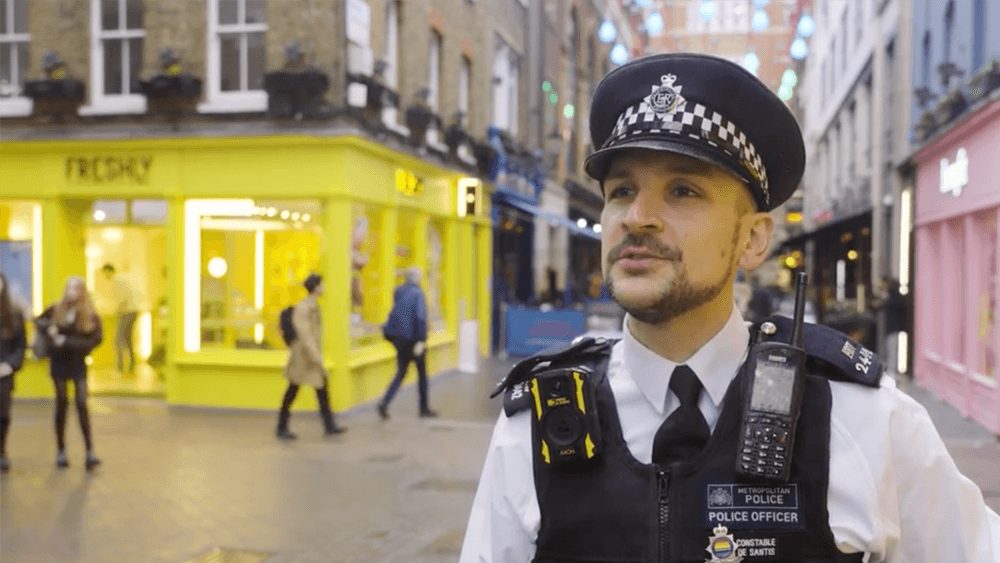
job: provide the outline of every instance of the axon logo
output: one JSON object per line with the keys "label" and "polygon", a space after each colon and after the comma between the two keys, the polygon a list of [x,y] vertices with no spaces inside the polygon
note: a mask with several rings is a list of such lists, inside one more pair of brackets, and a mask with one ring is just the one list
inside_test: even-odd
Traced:
{"label": "axon logo", "polygon": [[960,195],[963,189],[968,183],[968,172],[969,162],[965,148],[959,148],[956,153],[955,160],[949,164],[947,158],[942,158],[940,162],[940,189],[941,193],[951,193],[956,197]]}

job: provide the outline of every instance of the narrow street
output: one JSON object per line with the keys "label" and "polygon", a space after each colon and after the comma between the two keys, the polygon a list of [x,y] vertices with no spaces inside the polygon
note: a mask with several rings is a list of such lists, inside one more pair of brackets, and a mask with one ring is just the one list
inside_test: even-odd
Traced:
{"label": "narrow street", "polygon": [[[228,561],[277,563],[376,562],[444,563],[456,561],[485,451],[501,402],[487,400],[488,392],[513,361],[488,360],[479,374],[444,373],[432,380],[432,404],[442,414],[438,420],[418,419],[414,387],[404,387],[393,406],[391,420],[381,423],[371,405],[340,414],[350,432],[337,438],[323,439],[319,420],[310,413],[296,413],[291,424],[300,439],[292,444],[274,440],[274,413],[174,408],[146,399],[102,398],[92,399],[97,451],[105,463],[90,476],[83,469],[83,451],[74,416],[67,431],[71,468],[55,469],[50,401],[16,401],[9,448],[14,469],[0,480],[0,547],[4,563],[98,562],[177,563],[192,561]],[[908,390],[927,407],[962,471],[982,487],[989,505],[1000,510],[1000,446],[995,437],[919,387]]]}

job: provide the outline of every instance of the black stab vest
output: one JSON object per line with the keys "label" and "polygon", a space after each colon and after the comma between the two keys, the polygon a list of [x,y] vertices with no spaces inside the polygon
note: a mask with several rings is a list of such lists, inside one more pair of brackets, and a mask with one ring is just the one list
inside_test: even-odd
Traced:
{"label": "black stab vest", "polygon": [[[738,481],[734,472],[746,374],[743,368],[728,389],[717,425],[703,451],[693,459],[663,468],[669,477],[669,556],[661,558],[660,533],[659,466],[638,462],[627,448],[607,374],[610,346],[588,362],[593,370],[603,443],[600,464],[583,472],[555,471],[534,456],[534,476],[541,517],[535,563],[601,562],[637,563],[641,562],[700,563],[713,560],[708,550],[711,541],[734,542],[743,562],[824,563],[860,563],[863,554],[843,554],[836,550],[827,507],[831,397],[828,379],[809,374],[793,452],[793,463],[790,483],[760,485]],[[537,424],[532,423],[532,444],[539,444]],[[719,535],[718,524],[726,526],[725,534]]]}

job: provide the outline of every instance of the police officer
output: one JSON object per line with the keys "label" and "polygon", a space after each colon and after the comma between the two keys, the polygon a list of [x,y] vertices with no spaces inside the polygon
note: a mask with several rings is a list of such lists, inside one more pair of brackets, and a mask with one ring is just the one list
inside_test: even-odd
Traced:
{"label": "police officer", "polygon": [[[627,311],[622,340],[615,342],[583,341],[567,351],[519,363],[504,382],[504,407],[491,440],[463,546],[461,563],[549,561],[636,562],[736,562],[741,561],[942,563],[1000,561],[1000,517],[985,505],[979,489],[958,471],[924,409],[883,376],[879,358],[832,329],[807,324],[802,345],[808,355],[806,381],[787,480],[755,482],[736,472],[748,355],[759,335],[784,331],[789,323],[748,327],[733,302],[733,283],[737,267],[751,272],[765,261],[774,226],[769,212],[790,198],[803,174],[805,155],[800,127],[785,105],[758,79],[734,63],[707,55],[672,53],[641,58],[608,73],[595,90],[590,121],[591,138],[598,149],[585,160],[586,172],[600,182],[604,197],[602,241],[603,273],[615,300]],[[538,382],[553,381],[560,369],[569,369],[571,394],[539,401]],[[548,409],[578,402],[580,414],[548,426]],[[569,447],[558,446],[559,432],[587,438]],[[566,451],[581,458],[556,463]]]}

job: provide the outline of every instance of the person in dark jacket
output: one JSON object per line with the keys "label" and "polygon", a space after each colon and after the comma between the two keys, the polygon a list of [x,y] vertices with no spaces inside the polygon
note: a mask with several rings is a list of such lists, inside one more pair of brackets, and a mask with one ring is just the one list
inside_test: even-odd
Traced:
{"label": "person in dark jacket", "polygon": [[14,306],[10,297],[6,276],[0,271],[0,472],[7,473],[10,467],[6,446],[8,430],[11,422],[11,411],[12,393],[14,386],[14,374],[22,367],[26,346],[26,340],[23,314],[18,307]]}
{"label": "person in dark jacket", "polygon": [[411,361],[416,363],[418,375],[419,409],[421,417],[434,417],[438,414],[428,407],[428,387],[425,357],[427,333],[427,309],[424,293],[419,284],[422,278],[422,271],[416,266],[407,269],[405,273],[406,282],[395,289],[393,308],[383,329],[383,334],[397,350],[397,372],[377,406],[380,417],[384,420],[389,419],[388,408],[399,388]]}
{"label": "person in dark jacket", "polygon": [[103,335],[101,322],[82,278],[74,276],[68,279],[62,299],[45,310],[35,321],[40,334],[49,339],[50,374],[55,385],[56,395],[55,424],[58,450],[56,464],[58,468],[65,468],[69,466],[65,451],[64,437],[68,405],[67,392],[67,380],[72,380],[75,388],[75,401],[80,425],[86,448],[86,469],[90,470],[99,465],[101,461],[94,455],[87,399],[87,372],[86,357],[101,343]]}
{"label": "person in dark jacket", "polygon": [[900,282],[887,276],[881,279],[879,293],[872,306],[883,313],[885,325],[885,338],[884,351],[888,367],[893,373],[897,373],[899,349],[898,351],[899,333],[905,329],[907,320],[907,313],[905,300],[900,291]]}

